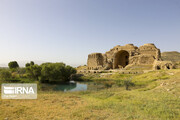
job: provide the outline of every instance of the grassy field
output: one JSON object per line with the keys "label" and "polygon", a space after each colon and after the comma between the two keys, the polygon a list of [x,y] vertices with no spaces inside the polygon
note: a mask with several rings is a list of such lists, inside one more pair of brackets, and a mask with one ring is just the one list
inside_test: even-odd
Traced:
{"label": "grassy field", "polygon": [[127,75],[115,74],[103,77],[100,77],[100,74],[92,75],[88,77],[100,80],[104,79],[123,80],[131,77],[133,83],[135,83],[135,86],[130,88],[131,90],[126,91],[124,87],[114,87],[98,91],[72,92],[51,92],[53,91],[45,92],[39,91],[37,100],[0,100],[0,119],[13,120],[71,120],[179,120],[180,116],[180,70],[169,70],[165,71],[155,71],[143,74],[137,75]]}

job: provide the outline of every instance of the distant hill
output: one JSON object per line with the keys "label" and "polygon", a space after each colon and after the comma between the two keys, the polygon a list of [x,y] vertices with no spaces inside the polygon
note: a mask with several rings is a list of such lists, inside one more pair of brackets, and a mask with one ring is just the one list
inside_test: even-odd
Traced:
{"label": "distant hill", "polygon": [[174,51],[170,51],[172,52],[162,52],[161,55],[162,59],[166,61],[171,61],[176,62],[180,61],[180,52]]}

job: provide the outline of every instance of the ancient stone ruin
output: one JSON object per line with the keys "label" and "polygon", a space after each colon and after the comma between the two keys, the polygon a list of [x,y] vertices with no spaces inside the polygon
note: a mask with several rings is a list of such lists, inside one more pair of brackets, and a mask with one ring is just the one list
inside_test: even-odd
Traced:
{"label": "ancient stone ruin", "polygon": [[100,53],[93,53],[88,55],[88,60],[87,62],[88,70],[100,70],[119,69],[124,69],[131,68],[131,66],[151,65],[152,67],[152,69],[172,69],[173,67],[173,65],[171,61],[163,61],[162,62],[160,49],[156,48],[157,47],[153,44],[152,43],[148,44],[145,44],[139,47],[135,46],[132,44],[127,44],[124,46],[122,46],[118,45],[108,51],[104,54]]}

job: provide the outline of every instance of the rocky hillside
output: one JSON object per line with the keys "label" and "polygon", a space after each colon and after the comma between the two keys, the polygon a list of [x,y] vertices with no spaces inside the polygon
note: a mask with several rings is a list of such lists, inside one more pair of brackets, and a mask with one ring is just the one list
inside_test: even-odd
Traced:
{"label": "rocky hillside", "polygon": [[171,61],[176,62],[180,61],[180,52],[174,51],[170,51],[172,52],[162,52],[161,55],[163,60],[167,61]]}

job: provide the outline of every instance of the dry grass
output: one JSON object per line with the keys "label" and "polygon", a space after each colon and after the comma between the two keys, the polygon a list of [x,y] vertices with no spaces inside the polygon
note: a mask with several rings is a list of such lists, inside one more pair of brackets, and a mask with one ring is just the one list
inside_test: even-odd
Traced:
{"label": "dry grass", "polygon": [[[167,120],[179,120],[180,116],[180,70],[170,70],[168,71],[158,71],[147,73],[140,75],[133,76],[133,81],[138,83],[141,87],[127,91],[122,88],[111,88],[102,90],[97,92],[93,91],[77,92],[65,92],[67,93],[59,92],[38,92],[38,100],[0,100],[0,119],[19,120]],[[113,77],[118,78],[118,75],[113,75]]]}
{"label": "dry grass", "polygon": [[70,95],[65,93],[60,92],[50,93],[46,92],[48,93],[39,93],[38,95],[38,99],[36,100],[1,100],[0,103],[0,107],[1,111],[0,115],[1,117],[0,119],[6,118],[14,120],[17,119],[24,120],[28,119],[29,120],[35,119],[39,120],[44,119],[42,120],[49,119],[70,119],[71,117],[70,115],[76,111],[76,110],[86,106],[88,104],[80,97],[72,95],[74,94]]}

